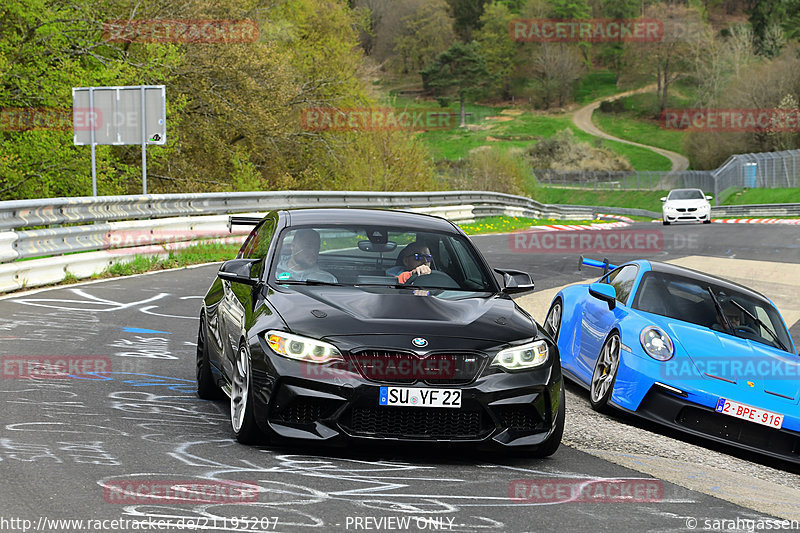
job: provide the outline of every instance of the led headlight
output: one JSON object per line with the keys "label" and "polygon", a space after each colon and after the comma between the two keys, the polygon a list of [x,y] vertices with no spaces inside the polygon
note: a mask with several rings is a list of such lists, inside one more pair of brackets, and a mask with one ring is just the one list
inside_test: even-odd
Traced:
{"label": "led headlight", "polygon": [[652,326],[648,326],[643,329],[640,335],[640,339],[642,346],[647,354],[654,359],[661,361],[666,361],[672,358],[674,351],[674,346],[672,341],[666,333],[658,327]]}
{"label": "led headlight", "polygon": [[325,363],[337,360],[343,361],[343,357],[337,348],[329,343],[281,331],[272,330],[267,332],[265,336],[268,344],[275,353],[284,357],[311,363]]}
{"label": "led headlight", "polygon": [[493,359],[491,366],[499,366],[509,370],[516,370],[533,368],[542,365],[547,362],[548,354],[548,346],[546,342],[542,340],[538,340],[533,342],[518,346],[502,350]]}

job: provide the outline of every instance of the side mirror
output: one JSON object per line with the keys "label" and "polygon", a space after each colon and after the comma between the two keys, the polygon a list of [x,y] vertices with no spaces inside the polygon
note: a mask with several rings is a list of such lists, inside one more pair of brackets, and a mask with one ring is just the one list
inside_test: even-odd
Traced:
{"label": "side mirror", "polygon": [[528,273],[520,271],[507,269],[494,269],[494,271],[502,275],[503,275],[504,287],[501,291],[507,294],[516,294],[525,292],[529,292],[534,290],[535,285]]}
{"label": "side mirror", "polygon": [[591,284],[589,287],[589,295],[606,302],[610,310],[614,309],[616,305],[616,291],[614,287],[609,284],[596,282]]}
{"label": "side mirror", "polygon": [[712,200],[713,198],[714,197],[710,195],[706,195],[705,198],[707,200]]}
{"label": "side mirror", "polygon": [[667,199],[667,197],[662,197],[661,196],[660,201],[665,202]]}
{"label": "side mirror", "polygon": [[253,267],[261,260],[257,259],[235,259],[224,262],[221,266],[217,275],[220,279],[254,286],[259,283],[259,279],[257,275],[253,278]]}

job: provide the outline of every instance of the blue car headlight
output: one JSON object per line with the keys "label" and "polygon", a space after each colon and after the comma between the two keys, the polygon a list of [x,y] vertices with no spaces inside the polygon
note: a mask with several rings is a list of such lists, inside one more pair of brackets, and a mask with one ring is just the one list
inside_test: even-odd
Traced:
{"label": "blue car headlight", "polygon": [[282,331],[274,330],[270,330],[264,335],[271,350],[280,356],[310,363],[327,363],[333,361],[344,361],[343,357],[336,347],[328,343],[316,339],[308,338]]}
{"label": "blue car headlight", "polygon": [[518,370],[534,368],[542,365],[547,362],[549,350],[547,343],[541,339],[533,342],[505,349],[498,352],[492,361],[491,366],[498,366],[510,370]]}
{"label": "blue car headlight", "polygon": [[662,330],[655,326],[647,326],[642,331],[640,335],[641,344],[647,354],[654,359],[661,361],[666,361],[672,358],[674,354],[674,345],[670,337]]}

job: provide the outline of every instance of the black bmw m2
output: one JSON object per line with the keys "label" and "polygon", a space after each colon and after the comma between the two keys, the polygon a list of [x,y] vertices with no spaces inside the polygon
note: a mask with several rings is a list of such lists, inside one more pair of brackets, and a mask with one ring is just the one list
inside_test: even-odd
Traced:
{"label": "black bmw m2", "polygon": [[496,269],[500,282],[466,235],[455,224],[438,217],[397,211],[349,209],[274,210],[261,220],[232,217],[231,222],[255,225],[236,258],[224,263],[202,303],[197,348],[197,392],[204,400],[229,397],[232,430],[239,443],[287,439],[334,444],[383,441],[458,443],[480,447],[517,449],[535,456],[552,455],[559,447],[564,425],[564,392],[557,345],[509,295],[533,290],[532,278],[522,271]]}

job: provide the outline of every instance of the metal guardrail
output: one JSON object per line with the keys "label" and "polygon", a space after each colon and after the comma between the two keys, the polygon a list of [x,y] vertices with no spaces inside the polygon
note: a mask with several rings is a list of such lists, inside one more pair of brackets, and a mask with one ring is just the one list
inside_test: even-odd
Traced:
{"label": "metal guardrail", "polygon": [[265,212],[273,209],[313,207],[370,207],[399,208],[425,207],[434,205],[445,206],[479,203],[494,203],[525,206],[529,199],[517,196],[480,191],[391,193],[368,191],[351,192],[309,191],[273,191],[267,192],[207,193],[183,194],[63,198],[11,201],[0,202],[0,231],[29,227],[80,223],[84,224],[120,220],[143,219],[250,212]]}
{"label": "metal guardrail", "polygon": [[722,218],[723,217],[741,218],[754,217],[800,217],[800,203],[795,203],[791,204],[757,204],[743,205],[713,206],[711,211],[712,217]]}
{"label": "metal guardrail", "polygon": [[[0,217],[9,231],[0,233],[0,263],[17,259],[84,251],[116,249],[147,244],[159,244],[229,236],[226,217],[218,213],[264,212],[278,208],[339,207],[378,207],[408,209],[425,209],[431,206],[460,208],[464,212],[450,211],[450,218],[460,221],[506,213],[510,208],[516,215],[537,218],[543,216],[558,216],[562,211],[557,207],[547,206],[527,198],[499,193],[476,191],[420,193],[334,192],[295,191],[255,193],[215,193],[175,195],[123,196],[95,198],[67,198],[0,202]],[[593,215],[589,208],[574,215],[586,218]],[[41,229],[18,229],[34,225],[55,226]],[[84,225],[61,227],[65,223]]]}
{"label": "metal guardrail", "polygon": [[[592,219],[599,213],[660,218],[660,213],[639,209],[570,205],[547,205],[525,197],[481,191],[410,193],[291,191],[286,192],[127,196],[92,198],[67,198],[0,202],[0,220],[7,231],[0,231],[0,264],[0,288],[0,292],[61,281],[67,273],[80,277],[87,277],[111,264],[129,259],[134,255],[165,255],[168,251],[199,242],[241,242],[248,231],[247,226],[229,228],[227,214],[246,213],[256,217],[274,208],[340,207],[396,208],[435,214],[457,222],[468,222],[481,217],[503,215],[525,217],[581,220]],[[800,216],[800,204],[713,207],[713,217],[780,216]],[[22,229],[33,225],[52,226],[41,229]],[[50,257],[21,261],[42,256]]]}

